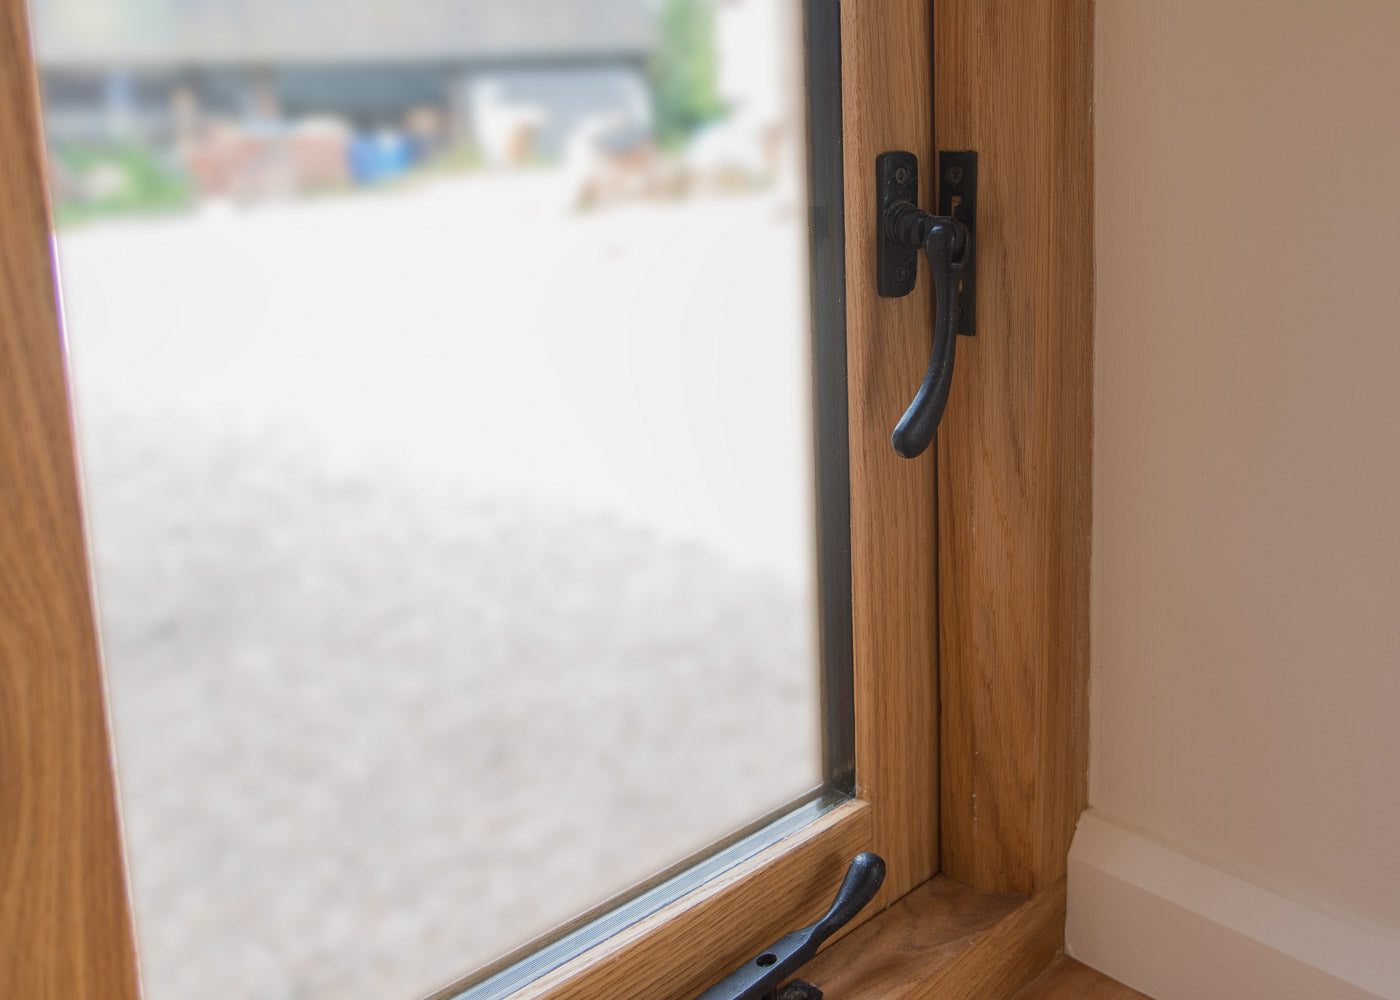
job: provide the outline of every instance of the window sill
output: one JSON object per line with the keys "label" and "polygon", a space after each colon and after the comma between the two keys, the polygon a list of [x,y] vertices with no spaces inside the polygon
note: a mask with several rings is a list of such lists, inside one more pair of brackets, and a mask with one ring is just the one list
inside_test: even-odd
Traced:
{"label": "window sill", "polygon": [[797,974],[835,1000],[1004,1000],[1038,975],[1062,948],[1065,906],[1065,881],[1061,879],[1033,897],[977,891],[945,876],[936,876],[826,949]]}

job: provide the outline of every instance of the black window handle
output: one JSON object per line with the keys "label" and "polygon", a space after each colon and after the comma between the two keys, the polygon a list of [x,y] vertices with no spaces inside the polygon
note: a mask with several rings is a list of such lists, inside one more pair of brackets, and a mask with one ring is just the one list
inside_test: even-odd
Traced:
{"label": "black window handle", "polygon": [[809,926],[786,935],[707,990],[696,1000],[768,1000],[777,996],[779,986],[815,955],[821,944],[873,899],[884,880],[885,862],[876,854],[864,851],[852,860],[834,901],[824,916]]}
{"label": "black window handle", "polygon": [[955,218],[932,215],[907,202],[896,205],[888,218],[892,228],[901,233],[902,246],[922,247],[928,260],[935,285],[935,309],[932,351],[926,375],[913,400],[894,429],[891,440],[894,450],[904,458],[914,458],[921,454],[933,440],[945,409],[953,376],[959,312],[959,274],[971,256],[972,237],[967,227]]}
{"label": "black window handle", "polygon": [[891,442],[896,453],[910,459],[922,454],[933,440],[944,411],[952,381],[957,334],[974,334],[973,308],[975,301],[973,227],[975,223],[976,159],[975,152],[944,152],[940,158],[939,216],[917,208],[918,160],[908,152],[889,152],[877,158],[878,220],[879,227],[877,277],[881,296],[903,296],[913,289],[917,273],[917,251],[924,250],[936,288],[932,350],[926,375],[916,395],[893,431]]}

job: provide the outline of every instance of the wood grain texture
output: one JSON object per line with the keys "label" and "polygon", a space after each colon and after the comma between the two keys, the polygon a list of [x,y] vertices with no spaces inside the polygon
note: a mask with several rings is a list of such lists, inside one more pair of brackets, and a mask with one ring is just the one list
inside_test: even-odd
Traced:
{"label": "wood grain texture", "polygon": [[941,5],[934,45],[939,146],[979,151],[978,336],[960,341],[956,378],[938,440],[942,742],[942,870],[981,889],[1035,893],[1063,877],[1075,820],[1086,804],[1092,400],[1092,6],[1089,0],[1064,0],[1035,4],[1003,0],[969,0]]}
{"label": "wood grain texture", "polygon": [[[888,874],[880,902],[895,900],[933,875],[938,867],[937,613],[934,462],[931,455],[911,462],[897,456],[890,445],[890,433],[922,381],[930,353],[931,283],[924,279],[908,298],[881,299],[876,292],[874,163],[881,151],[913,150],[926,165],[932,157],[929,45],[930,29],[928,0],[849,0],[842,4],[844,159],[853,611],[857,781],[860,794],[874,805],[873,848],[887,860]],[[931,203],[934,190],[926,170],[921,180],[921,199]]]}
{"label": "wood grain texture", "polygon": [[920,994],[918,1000],[1004,1000],[1042,971],[1062,948],[1066,897],[1064,880],[1060,879],[1043,889],[985,934],[978,936],[973,945],[955,959],[935,984]]}
{"label": "wood grain texture", "polygon": [[[616,936],[571,963],[513,994],[513,1000],[590,1000],[609,997],[646,997],[650,1000],[689,1000],[788,931],[819,918],[834,896],[851,858],[865,847],[871,836],[871,807],[859,802],[843,806],[811,826]],[[451,996],[451,987],[438,996]]]}
{"label": "wood grain texture", "polygon": [[1061,955],[1042,974],[1015,996],[1014,1000],[1149,1000],[1146,995],[1130,988],[1070,958]]}
{"label": "wood grain texture", "polygon": [[1014,912],[1026,899],[1022,896],[981,892],[944,877],[936,877],[908,894],[883,913],[827,949],[805,967],[800,975],[831,996],[855,1000],[868,997],[895,998],[914,996],[933,975],[975,944],[976,939]]}
{"label": "wood grain texture", "polygon": [[0,308],[0,996],[28,1000],[135,1000],[137,981],[76,473],[52,265],[35,81],[22,0],[0,0]]}
{"label": "wood grain texture", "polygon": [[1065,896],[1063,882],[1056,883],[1034,898],[976,890],[940,875],[844,939],[830,947],[805,967],[802,976],[831,996],[851,1000],[1002,1000],[1035,977],[1061,948]]}

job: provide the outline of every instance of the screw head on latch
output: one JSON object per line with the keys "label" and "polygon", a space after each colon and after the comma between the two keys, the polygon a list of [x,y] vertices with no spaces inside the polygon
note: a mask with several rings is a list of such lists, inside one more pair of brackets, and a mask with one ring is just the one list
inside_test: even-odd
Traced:
{"label": "screw head on latch", "polygon": [[962,181],[963,177],[963,167],[955,165],[946,170],[946,176],[948,183],[956,185]]}
{"label": "screw head on latch", "polygon": [[905,167],[898,167],[895,172],[895,178],[896,182],[902,185],[908,182],[909,178],[909,170]]}

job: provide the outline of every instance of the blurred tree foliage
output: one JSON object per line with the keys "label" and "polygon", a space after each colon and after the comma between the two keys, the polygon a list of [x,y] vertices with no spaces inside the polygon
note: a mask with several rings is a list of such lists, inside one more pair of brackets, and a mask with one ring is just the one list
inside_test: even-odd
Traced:
{"label": "blurred tree foliage", "polygon": [[715,43],[714,12],[711,0],[661,0],[658,13],[659,27],[659,46],[651,66],[657,114],[656,126],[658,138],[665,148],[674,148],[680,145],[698,128],[723,116],[727,110],[718,93],[718,62]]}

